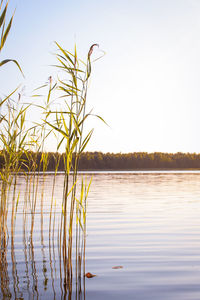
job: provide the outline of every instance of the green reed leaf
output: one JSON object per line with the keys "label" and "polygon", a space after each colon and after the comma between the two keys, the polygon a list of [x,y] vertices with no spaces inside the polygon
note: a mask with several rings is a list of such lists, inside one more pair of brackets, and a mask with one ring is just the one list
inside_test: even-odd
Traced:
{"label": "green reed leaf", "polygon": [[[5,21],[6,11],[7,13],[8,1],[0,17],[0,28]],[[2,0],[1,5],[0,9],[1,9],[3,2]]]}
{"label": "green reed leaf", "polygon": [[8,25],[5,31],[5,33],[3,33],[3,37],[2,35],[0,49],[1,51],[5,43],[8,36],[9,32],[11,28],[14,15],[13,15],[10,20]]}
{"label": "green reed leaf", "polygon": [[61,51],[67,59],[72,65],[74,64],[72,60],[68,54],[69,52],[64,50],[56,41],[55,43],[57,46]]}
{"label": "green reed leaf", "polygon": [[3,65],[8,63],[11,62],[15,63],[22,74],[24,78],[25,77],[21,68],[19,64],[16,60],[12,59],[6,59],[0,62],[0,67],[3,66]]}
{"label": "green reed leaf", "polygon": [[44,120],[43,121],[49,125],[51,127],[60,133],[66,138],[68,139],[69,137],[64,131],[57,127],[48,122],[49,121]]}
{"label": "green reed leaf", "polygon": [[57,147],[57,151],[58,151],[65,138],[64,136],[59,143]]}
{"label": "green reed leaf", "polygon": [[91,116],[94,116],[101,120],[102,122],[108,126],[109,126],[105,120],[100,116],[95,114],[91,114]]}
{"label": "green reed leaf", "polygon": [[81,154],[87,145],[93,133],[94,129],[92,129],[88,134],[84,140],[81,147],[80,152]]}

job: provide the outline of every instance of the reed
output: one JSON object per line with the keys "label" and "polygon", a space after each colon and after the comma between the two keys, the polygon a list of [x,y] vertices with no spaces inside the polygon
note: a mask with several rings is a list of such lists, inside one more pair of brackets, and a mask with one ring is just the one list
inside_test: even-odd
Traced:
{"label": "reed", "polygon": [[[85,63],[78,59],[76,47],[73,54],[56,43],[59,52],[56,56],[58,63],[56,67],[62,71],[57,83],[53,84],[50,76],[47,86],[47,95],[43,105],[32,104],[22,105],[20,93],[17,101],[10,99],[14,92],[6,98],[4,115],[1,119],[0,137],[1,151],[4,159],[3,166],[0,171],[1,180],[0,219],[0,226],[1,248],[6,252],[8,237],[7,220],[10,202],[11,204],[11,251],[14,281],[18,282],[14,245],[15,225],[19,202],[21,198],[20,192],[17,188],[19,173],[23,172],[25,176],[25,187],[23,213],[23,227],[24,243],[26,243],[26,230],[28,222],[28,216],[30,216],[29,235],[29,249],[30,257],[33,262],[32,271],[36,283],[36,267],[34,261],[34,246],[33,237],[36,209],[40,198],[41,246],[44,267],[46,271],[45,247],[43,233],[43,210],[44,188],[48,163],[48,155],[45,151],[45,144],[48,137],[53,134],[57,139],[57,152],[64,146],[64,176],[60,222],[58,226],[58,249],[60,265],[60,274],[61,290],[71,295],[73,278],[75,278],[77,296],[82,293],[82,281],[85,285],[86,222],[87,210],[87,200],[92,179],[87,182],[87,178],[80,179],[78,175],[80,154],[84,151],[92,136],[93,128],[85,133],[85,124],[93,112],[87,112],[87,102],[88,84],[91,74],[91,56],[96,43],[90,47]],[[52,284],[55,296],[53,273],[53,260],[55,263],[55,233],[56,205],[54,195],[57,175],[61,155],[55,156],[55,167],[51,195],[51,199],[49,215],[49,253]],[[27,111],[31,110],[33,105],[41,108],[42,114],[41,122],[33,124],[31,128],[27,127]],[[52,109],[52,91],[60,92],[61,105],[62,109]],[[25,260],[27,266],[27,248],[25,244]],[[2,266],[7,263],[5,258],[5,262],[0,262]],[[2,258],[7,256],[1,252]],[[46,282],[46,272],[44,276]]]}
{"label": "reed", "polygon": [[[85,149],[93,134],[93,129],[85,133],[85,124],[93,112],[87,112],[87,102],[88,84],[91,74],[91,58],[94,48],[98,44],[93,44],[88,51],[86,62],[78,59],[76,45],[73,53],[65,50],[57,43],[58,51],[56,68],[61,71],[61,76],[56,84],[52,84],[52,78],[49,77],[47,96],[43,105],[32,104],[22,105],[20,93],[16,102],[12,99],[18,89],[18,87],[0,102],[0,107],[4,106],[4,112],[0,116],[0,144],[3,157],[3,165],[0,171],[0,185],[1,189],[0,200],[0,239],[1,243],[0,260],[0,275],[3,283],[3,274],[8,278],[7,266],[8,222],[9,205],[11,205],[11,225],[11,248],[12,270],[15,298],[19,295],[17,267],[15,253],[15,225],[19,202],[21,198],[20,192],[17,187],[20,171],[25,175],[25,187],[23,213],[23,233],[26,268],[28,274],[28,263],[26,239],[27,215],[30,215],[30,227],[29,252],[33,277],[36,286],[34,293],[38,298],[36,269],[34,255],[33,235],[37,202],[40,195],[41,242],[44,268],[46,270],[43,231],[43,207],[45,178],[48,165],[48,155],[45,151],[45,144],[48,137],[53,134],[57,139],[57,152],[64,146],[64,163],[65,169],[64,173],[63,192],[60,222],[58,229],[58,241],[60,265],[60,274],[61,290],[69,293],[69,300],[72,292],[73,273],[75,269],[76,287],[77,294],[81,295],[81,279],[85,283],[86,220],[87,210],[87,200],[92,178],[88,184],[86,179],[79,180],[78,173],[80,155]],[[54,247],[55,237],[55,218],[56,207],[54,195],[57,174],[61,156],[55,156],[55,169],[52,187],[49,217],[49,252],[52,283],[55,298],[52,261],[55,261],[55,251]],[[13,23],[14,13],[7,23],[8,7],[8,1],[0,0],[0,55],[4,47]],[[27,111],[32,109],[33,105],[41,108],[43,117],[41,122],[34,124],[31,128],[27,127]],[[60,92],[61,105],[62,109],[52,110],[52,91]],[[0,63],[0,67],[10,62],[14,63],[24,76],[19,63],[14,59],[3,59]],[[10,297],[9,285],[5,284],[5,290],[3,294]],[[42,173],[42,188],[38,187]],[[39,153],[42,153],[39,162],[38,161]],[[73,267],[73,258],[75,262],[75,268]],[[46,282],[46,275],[44,271],[44,277]],[[53,254],[51,249],[53,244]]]}
{"label": "reed", "polygon": [[[10,30],[12,26],[14,16],[14,12],[12,15],[7,24],[6,25],[8,10],[8,5],[9,1],[5,2],[4,0],[1,0],[0,5],[0,34],[1,38],[0,39],[0,54],[4,47],[9,34]],[[0,62],[0,67],[10,62],[12,62],[17,65],[18,68],[23,75],[22,69],[16,59],[5,59],[1,61]]]}
{"label": "reed", "polygon": [[6,241],[7,223],[8,207],[8,203],[9,191],[11,194],[11,185],[12,187],[12,202],[11,221],[11,225],[12,235],[15,226],[15,222],[19,198],[19,194],[16,194],[17,177],[22,165],[23,161],[23,155],[26,150],[26,140],[27,132],[25,127],[25,123],[26,113],[29,106],[24,106],[20,104],[20,94],[16,103],[10,100],[7,103],[7,113],[1,125],[0,132],[0,140],[2,147],[2,152],[4,160],[3,166],[0,172],[1,178],[1,197],[0,220],[0,236],[4,238],[2,240]]}
{"label": "reed", "polygon": [[[2,105],[7,102],[7,115],[0,114],[0,121],[1,126],[0,131],[0,141],[2,148],[2,152],[4,160],[4,165],[0,172],[1,181],[0,184],[1,188],[0,211],[0,230],[1,252],[1,260],[6,258],[7,236],[7,226],[8,204],[8,198],[12,183],[14,182],[13,187],[11,221],[11,236],[12,247],[14,247],[14,232],[16,216],[19,198],[19,193],[16,197],[17,175],[20,169],[19,161],[21,160],[22,154],[24,151],[24,145],[26,137],[26,134],[24,130],[26,109],[29,107],[22,108],[24,107],[19,108],[20,99],[21,95],[20,94],[16,106],[10,101],[11,96],[16,93],[17,88],[6,97],[0,101],[0,109]],[[14,14],[11,17],[7,23],[8,7],[9,1],[1,0],[0,5],[0,55],[5,45],[13,22]],[[12,61],[18,68],[24,77],[21,67],[16,59],[5,59],[0,62],[0,67]]]}
{"label": "reed", "polygon": [[[7,23],[8,7],[9,1],[7,1],[1,0],[0,5],[0,55],[5,45],[11,29],[13,21],[14,16],[14,12],[11,17]],[[13,59],[2,59],[4,60],[0,61],[0,67],[1,67],[10,62],[14,63],[20,71],[23,76],[25,76],[24,75],[20,66],[17,60]],[[8,96],[3,99],[0,100],[0,107],[15,93],[17,89],[13,90]],[[5,117],[2,115],[0,115],[0,124],[3,119]]]}
{"label": "reed", "polygon": [[[57,88],[61,93],[61,97],[63,100],[63,107],[66,107],[61,111],[51,111],[47,114],[54,114],[56,118],[54,125],[46,120],[43,121],[60,134],[60,141],[59,146],[65,142],[65,148],[64,163],[65,171],[62,206],[62,212],[59,232],[60,257],[62,256],[64,272],[64,287],[71,292],[73,274],[72,261],[73,237],[73,233],[74,215],[76,215],[76,247],[76,281],[81,278],[81,267],[83,254],[85,254],[85,241],[86,219],[86,204],[82,203],[84,198],[86,202],[90,184],[89,182],[88,190],[82,181],[80,196],[78,200],[77,192],[78,170],[80,154],[84,151],[93,133],[93,128],[85,134],[84,125],[91,113],[86,111],[88,83],[91,73],[91,56],[94,48],[97,44],[92,45],[89,50],[86,63],[78,59],[77,54],[76,45],[73,53],[63,49],[57,42],[56,44],[60,52],[57,55],[58,64],[55,66],[64,72],[65,77],[59,80]],[[81,244],[81,237],[82,231],[84,237]],[[84,190],[87,193],[84,195]]]}

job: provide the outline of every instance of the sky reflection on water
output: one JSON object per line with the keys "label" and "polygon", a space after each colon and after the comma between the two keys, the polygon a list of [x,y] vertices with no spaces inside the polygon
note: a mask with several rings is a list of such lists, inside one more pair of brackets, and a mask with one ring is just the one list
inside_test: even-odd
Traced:
{"label": "sky reflection on water", "polygon": [[[199,216],[200,206],[200,172],[191,172],[171,173],[167,172],[133,173],[99,173],[94,174],[88,201],[87,230],[86,271],[98,275],[91,279],[86,279],[86,294],[85,299],[133,299],[138,300],[142,299],[163,300],[168,299],[185,300],[200,299],[200,220]],[[65,294],[62,287],[61,279],[62,271],[60,267],[57,245],[57,227],[60,214],[62,194],[63,175],[59,173],[56,184],[55,239],[49,243],[49,233],[48,228],[51,195],[52,175],[47,175],[46,180],[44,198],[43,229],[41,230],[40,200],[38,196],[34,234],[32,242],[27,229],[31,217],[27,214],[27,226],[23,229],[23,202],[19,203],[14,240],[14,247],[11,247],[11,236],[8,242],[9,248],[3,260],[4,264],[0,270],[1,286],[1,299],[84,299],[84,291],[83,286],[80,295],[76,295],[76,287],[74,282],[72,295]],[[21,177],[18,187],[23,188],[25,180]],[[123,269],[112,269],[113,266],[123,266]],[[23,199],[23,191],[20,198]]]}

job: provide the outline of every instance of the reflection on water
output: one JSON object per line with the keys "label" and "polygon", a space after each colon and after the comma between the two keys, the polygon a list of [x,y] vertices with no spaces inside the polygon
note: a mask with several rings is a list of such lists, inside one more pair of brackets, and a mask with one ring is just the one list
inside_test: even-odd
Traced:
{"label": "reflection on water", "polygon": [[[68,294],[64,288],[62,259],[59,252],[58,239],[62,193],[63,175],[59,174],[56,180],[53,210],[51,206],[53,177],[51,174],[47,175],[44,186],[41,178],[40,193],[44,187],[43,199],[39,193],[35,210],[34,228],[33,235],[30,237],[30,225],[32,221],[32,217],[29,211],[31,204],[26,196],[26,181],[23,176],[19,179],[17,189],[21,191],[14,231],[12,232],[9,227],[11,223],[11,204],[8,219],[8,230],[9,236],[7,249],[2,245],[0,255],[0,299],[120,299],[151,299],[155,300],[166,299],[186,300],[200,299],[200,220],[199,216],[200,206],[200,172],[132,172],[110,173],[95,173],[93,179],[88,201],[86,256],[86,271],[98,275],[90,279],[82,277],[82,284],[73,281],[72,292]],[[49,214],[52,209],[51,229],[49,232]],[[119,269],[113,269],[114,266],[124,266]],[[75,278],[76,270],[73,271]],[[84,289],[84,279],[86,285]]]}

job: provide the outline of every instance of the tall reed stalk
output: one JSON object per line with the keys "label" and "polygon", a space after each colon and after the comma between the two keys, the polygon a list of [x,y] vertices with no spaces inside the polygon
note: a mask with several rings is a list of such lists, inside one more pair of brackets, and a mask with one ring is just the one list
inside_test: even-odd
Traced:
{"label": "tall reed stalk", "polygon": [[[81,270],[82,258],[85,251],[81,250],[85,243],[86,209],[86,204],[83,203],[83,198],[86,201],[90,184],[90,181],[88,188],[83,188],[84,185],[82,181],[80,196],[78,200],[77,191],[78,169],[80,156],[87,145],[93,133],[93,128],[85,134],[84,125],[91,113],[86,110],[87,101],[88,83],[91,73],[91,56],[94,48],[97,44],[92,45],[89,50],[86,63],[78,59],[77,55],[76,46],[73,55],[70,51],[64,50],[57,42],[56,44],[60,52],[58,55],[57,53],[58,65],[55,66],[64,72],[65,77],[59,80],[57,88],[61,93],[61,98],[64,99],[63,104],[64,109],[61,111],[50,111],[49,114],[53,114],[57,117],[54,125],[46,120],[45,121],[53,130],[58,132],[61,136],[59,146],[65,142],[64,169],[65,173],[64,182],[62,206],[62,211],[60,227],[60,236],[59,240],[60,250],[60,258],[62,255],[64,272],[64,287],[71,292],[73,272],[72,261],[73,238],[74,232],[73,228],[74,220],[74,213],[76,216],[76,225],[75,238],[76,260],[76,279],[81,278]],[[83,233],[83,241],[81,244],[81,235]]]}

